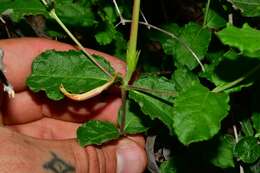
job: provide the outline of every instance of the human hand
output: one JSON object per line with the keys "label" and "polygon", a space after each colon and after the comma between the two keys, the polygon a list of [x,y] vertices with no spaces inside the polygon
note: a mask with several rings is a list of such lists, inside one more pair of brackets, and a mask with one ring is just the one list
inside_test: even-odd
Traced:
{"label": "human hand", "polygon": [[[75,140],[75,131],[80,124],[88,119],[95,119],[106,120],[116,123],[117,112],[121,104],[120,94],[115,91],[107,91],[106,94],[101,95],[84,102],[72,102],[66,99],[58,102],[48,100],[43,94],[35,94],[27,90],[25,83],[27,77],[30,73],[32,60],[42,52],[49,49],[63,50],[74,49],[70,45],[50,40],[35,38],[23,38],[19,39],[0,40],[0,46],[4,51],[4,62],[6,69],[7,78],[14,87],[16,94],[15,99],[4,98],[1,105],[4,127],[0,127],[0,169],[2,173],[12,172],[17,173],[31,172],[36,173],[94,173],[98,172],[107,173],[117,172],[130,173],[138,173],[144,171],[146,164],[146,158],[144,148],[144,139],[140,136],[129,137],[97,147],[89,146],[84,149],[79,146]],[[124,73],[124,65],[121,61],[110,56],[102,53],[89,50],[90,52],[102,55],[111,62],[112,66],[119,72]]]}

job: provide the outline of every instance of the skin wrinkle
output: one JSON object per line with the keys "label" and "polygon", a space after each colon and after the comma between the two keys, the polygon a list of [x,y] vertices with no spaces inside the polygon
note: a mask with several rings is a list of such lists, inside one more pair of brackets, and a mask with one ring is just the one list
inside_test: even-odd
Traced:
{"label": "skin wrinkle", "polygon": [[103,150],[98,147],[96,149],[97,153],[97,157],[99,166],[99,172],[97,173],[105,173],[106,171],[106,161],[104,157],[104,153]]}
{"label": "skin wrinkle", "polygon": [[71,150],[73,153],[73,158],[75,163],[76,173],[86,173],[88,166],[88,153],[85,152],[84,148],[82,148],[79,146],[75,145],[72,143],[71,145],[70,143]]}

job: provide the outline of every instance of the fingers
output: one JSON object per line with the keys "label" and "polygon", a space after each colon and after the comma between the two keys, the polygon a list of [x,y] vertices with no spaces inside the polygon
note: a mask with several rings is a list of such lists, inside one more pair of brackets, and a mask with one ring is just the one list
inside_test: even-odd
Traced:
{"label": "fingers", "polygon": [[73,102],[67,99],[60,101],[52,101],[48,99],[43,96],[33,94],[27,91],[22,91],[24,92],[17,93],[15,99],[6,99],[3,103],[2,107],[3,121],[5,125],[22,124],[33,121],[38,120],[44,117],[54,118],[65,121],[78,122],[85,122],[86,120],[93,119],[106,120],[111,122],[116,123],[117,112],[121,105],[121,100],[117,94],[103,94],[86,101],[82,102]]}
{"label": "fingers", "polygon": [[58,172],[66,172],[65,170],[78,173],[116,173],[114,172],[123,173],[141,173],[144,171],[146,164],[146,157],[144,147],[139,145],[134,141],[126,138],[124,138],[116,142],[111,142],[105,145],[99,147],[89,146],[84,149],[79,146],[74,140],[52,141],[51,140],[45,141],[23,136],[5,129],[1,129],[0,143],[2,144],[0,150],[0,166],[1,172],[32,172],[37,173],[44,172],[55,172],[55,169],[59,169]]}
{"label": "fingers", "polygon": [[[41,53],[47,50],[53,49],[58,50],[63,50],[76,49],[73,46],[63,43],[52,40],[50,40],[39,38],[22,38],[18,39],[14,39],[0,40],[0,46],[4,51],[4,63],[6,67],[7,78],[12,84],[17,92],[21,91],[26,89],[25,83],[26,79],[31,72],[31,66],[33,59]],[[104,53],[95,50],[87,49],[90,53],[100,55],[109,61],[116,71],[123,74],[125,73],[125,67],[124,63],[120,60],[114,57]]]}
{"label": "fingers", "polygon": [[[4,124],[19,124],[36,120],[46,116],[68,121],[81,122],[91,118],[108,120],[115,122],[115,118],[117,114],[117,111],[121,103],[119,97],[116,93],[108,94],[109,96],[104,99],[103,96],[95,98],[85,102],[71,102],[65,99],[64,101],[58,102],[54,102],[44,99],[46,96],[37,97],[29,92],[25,91],[26,89],[25,83],[26,79],[31,72],[31,65],[34,58],[42,52],[50,49],[63,50],[74,49],[71,45],[66,44],[51,40],[36,38],[24,38],[20,39],[16,39],[0,40],[0,47],[5,51],[4,63],[6,67],[7,77],[14,87],[17,93],[15,99],[5,98],[3,105]],[[94,53],[102,56],[109,61],[110,61],[115,70],[123,74],[125,73],[125,66],[123,62],[109,55],[96,51],[88,49],[90,53]]]}

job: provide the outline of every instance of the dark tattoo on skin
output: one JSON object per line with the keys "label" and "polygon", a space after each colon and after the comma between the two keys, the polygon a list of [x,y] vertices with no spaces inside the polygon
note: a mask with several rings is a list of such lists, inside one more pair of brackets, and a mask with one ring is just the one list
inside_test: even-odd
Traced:
{"label": "dark tattoo on skin", "polygon": [[52,173],[75,173],[75,168],[58,157],[55,153],[51,152],[51,154],[53,157],[50,161],[46,162],[43,166],[44,169],[50,171]]}

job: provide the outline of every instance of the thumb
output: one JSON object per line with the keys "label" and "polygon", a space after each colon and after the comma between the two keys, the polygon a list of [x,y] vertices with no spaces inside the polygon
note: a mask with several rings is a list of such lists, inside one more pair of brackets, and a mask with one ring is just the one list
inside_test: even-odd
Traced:
{"label": "thumb", "polygon": [[118,141],[111,142],[101,146],[89,146],[85,148],[80,147],[75,140],[61,140],[57,141],[37,139],[20,134],[5,128],[0,127],[1,132],[0,139],[2,145],[0,149],[0,169],[9,172],[32,172],[36,173],[45,172],[57,172],[80,173],[142,173],[146,166],[146,155],[144,150],[143,139],[139,139],[139,143],[135,138],[127,139],[129,138],[124,138]]}
{"label": "thumb", "polygon": [[88,172],[86,173],[111,173],[115,172],[120,173],[143,173],[146,166],[146,155],[144,150],[144,146],[139,145],[133,140],[126,138],[125,138],[118,141],[107,144],[100,147],[96,147],[90,146],[85,148],[86,153],[87,157],[88,167]]}

